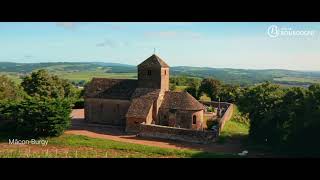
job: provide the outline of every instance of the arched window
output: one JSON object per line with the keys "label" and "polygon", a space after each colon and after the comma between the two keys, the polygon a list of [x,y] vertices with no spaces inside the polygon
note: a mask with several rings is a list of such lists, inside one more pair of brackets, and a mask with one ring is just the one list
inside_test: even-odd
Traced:
{"label": "arched window", "polygon": [[166,75],[166,70],[164,70],[164,75]]}
{"label": "arched window", "polygon": [[149,71],[147,72],[148,76],[151,76],[151,70],[147,70]]}
{"label": "arched window", "polygon": [[193,124],[196,124],[196,115],[193,115]]}

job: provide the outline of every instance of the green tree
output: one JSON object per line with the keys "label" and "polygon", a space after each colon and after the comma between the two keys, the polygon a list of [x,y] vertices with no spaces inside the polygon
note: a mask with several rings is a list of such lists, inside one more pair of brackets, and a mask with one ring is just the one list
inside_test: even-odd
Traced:
{"label": "green tree", "polygon": [[187,92],[191,94],[194,98],[199,99],[199,90],[200,82],[193,79],[191,81],[190,79],[189,86],[184,90]]}
{"label": "green tree", "polygon": [[239,86],[235,86],[227,84],[226,84],[222,85],[222,86],[218,96],[222,102],[223,101],[233,103],[237,100],[240,94],[240,88]]}
{"label": "green tree", "polygon": [[66,99],[60,99],[37,97],[29,97],[19,101],[4,101],[0,102],[0,113],[2,116],[2,118],[13,121],[16,126],[16,133],[20,135],[34,137],[58,136],[62,134],[70,125],[71,117],[70,119],[71,107],[70,101]]}
{"label": "green tree", "polygon": [[31,96],[40,96],[52,98],[75,98],[75,91],[76,91],[73,85],[66,80],[62,79],[55,75],[51,75],[45,70],[39,70],[35,72],[32,72],[32,74],[27,76],[23,78],[23,83],[22,81],[21,85],[26,92]]}
{"label": "green tree", "polygon": [[4,100],[8,99],[10,100],[23,98],[25,95],[23,91],[20,86],[16,85],[13,81],[6,76],[2,75],[1,77],[0,75],[0,100]]}
{"label": "green tree", "polygon": [[199,93],[197,94],[201,95],[202,93],[206,93],[211,99],[212,100],[218,100],[220,91],[221,91],[221,85],[222,85],[220,81],[212,78],[207,78],[202,80],[199,89]]}
{"label": "green tree", "polygon": [[268,82],[255,86],[248,89],[239,100],[239,110],[244,113],[249,113],[250,123],[249,137],[256,142],[270,144],[275,144],[279,142],[280,138],[279,125],[278,118],[282,100],[284,93],[282,89],[277,85],[272,84]]}

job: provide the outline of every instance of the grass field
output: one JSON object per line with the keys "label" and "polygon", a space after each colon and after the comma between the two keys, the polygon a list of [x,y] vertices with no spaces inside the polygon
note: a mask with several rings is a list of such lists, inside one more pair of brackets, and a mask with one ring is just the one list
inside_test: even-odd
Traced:
{"label": "grass field", "polygon": [[135,73],[110,73],[98,72],[94,71],[92,72],[69,72],[53,73],[55,74],[62,78],[74,81],[78,81],[82,80],[89,81],[94,77],[101,78],[106,78],[125,79],[135,79],[137,78],[137,74]]}
{"label": "grass field", "polygon": [[47,138],[48,142],[48,146],[34,145],[14,145],[8,144],[8,139],[18,138],[19,139],[26,139],[16,136],[14,133],[14,124],[5,124],[0,126],[0,158],[211,158],[240,157],[236,154],[216,153],[212,153],[194,150],[186,150],[172,149],[149,146],[116,141],[103,139],[86,137],[87,136],[65,134],[59,137]]}
{"label": "grass field", "polygon": [[48,145],[43,147],[39,145],[9,145],[5,134],[2,131],[1,135],[0,152],[0,158],[27,158],[25,157],[34,158],[213,158],[236,157],[238,155],[217,153],[213,153],[191,150],[184,150],[170,149],[134,144],[102,139],[94,138],[78,135],[63,135],[59,137],[52,138],[48,138]]}
{"label": "grass field", "polygon": [[320,83],[320,79],[312,78],[295,77],[294,77],[283,77],[279,78],[274,78],[274,81],[279,81],[294,82],[310,83]]}
{"label": "grass field", "polygon": [[[80,81],[82,80],[89,81],[94,77],[101,78],[105,78],[124,79],[137,79],[137,74],[135,73],[108,73],[96,71],[70,72],[66,72],[54,71],[50,73],[57,75],[62,78],[65,79],[72,81]],[[1,72],[0,75],[6,75],[16,83],[19,84],[23,81],[22,80],[17,74],[13,73],[5,73]]]}
{"label": "grass field", "polygon": [[223,143],[227,141],[228,140],[235,138],[239,138],[244,139],[242,138],[247,138],[249,133],[249,125],[245,123],[240,122],[236,120],[236,116],[240,114],[238,108],[235,106],[234,106],[232,118],[228,121],[226,122],[224,127],[220,134],[218,142]]}

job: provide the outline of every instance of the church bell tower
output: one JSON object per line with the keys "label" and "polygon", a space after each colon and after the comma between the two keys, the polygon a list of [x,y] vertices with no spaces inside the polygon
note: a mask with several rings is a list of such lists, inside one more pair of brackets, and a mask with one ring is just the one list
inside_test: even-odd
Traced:
{"label": "church bell tower", "polygon": [[140,64],[138,66],[138,87],[142,88],[146,88],[161,89],[161,91],[169,91],[169,67],[161,58],[154,54],[148,58]]}

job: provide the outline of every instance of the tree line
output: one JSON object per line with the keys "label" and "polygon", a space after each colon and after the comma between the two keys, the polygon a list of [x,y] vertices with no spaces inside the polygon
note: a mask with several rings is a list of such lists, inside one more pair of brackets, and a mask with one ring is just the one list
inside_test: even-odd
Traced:
{"label": "tree line", "polygon": [[286,150],[286,152],[300,153],[312,155],[315,154],[320,155],[320,144],[318,140],[320,137],[320,84],[311,84],[308,88],[296,87],[290,87],[284,88],[276,84],[269,82],[243,87],[233,85],[225,84],[213,78],[206,78],[199,81],[189,83],[185,90],[198,99],[204,93],[215,101],[219,100],[233,103],[237,105],[241,114],[248,116],[250,125],[249,134],[249,141],[256,144],[266,145],[278,150]]}

